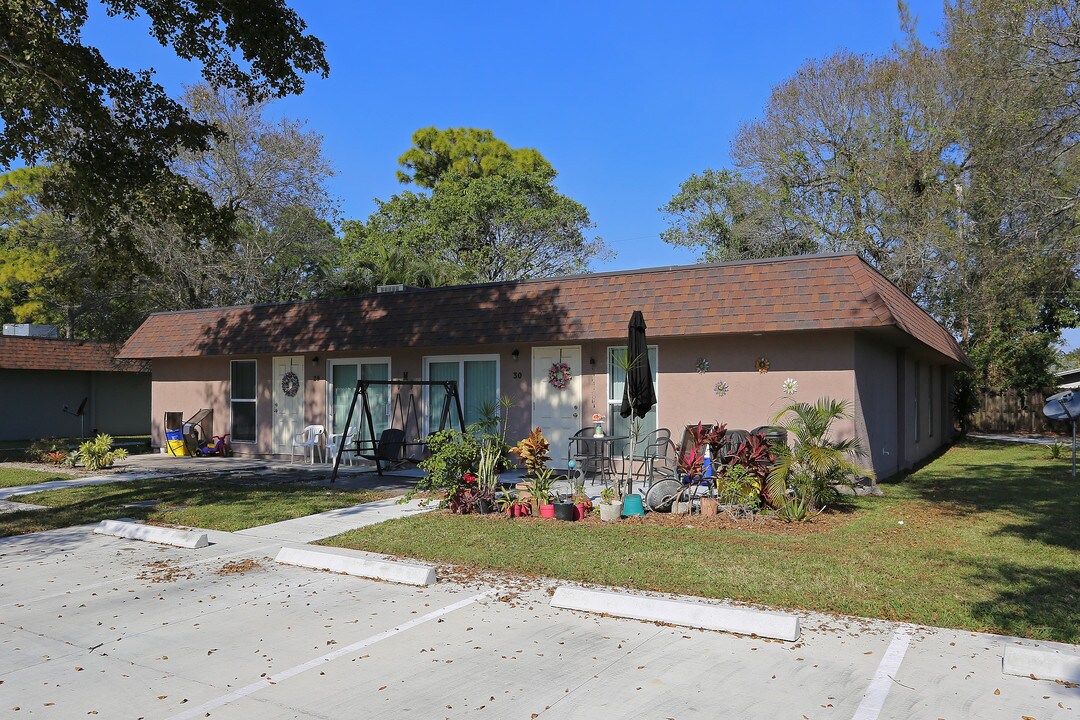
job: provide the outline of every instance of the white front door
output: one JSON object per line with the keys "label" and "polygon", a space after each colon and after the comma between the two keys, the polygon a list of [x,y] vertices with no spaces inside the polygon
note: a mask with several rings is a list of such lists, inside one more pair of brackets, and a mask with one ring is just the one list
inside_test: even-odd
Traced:
{"label": "white front door", "polygon": [[273,357],[273,450],[275,454],[287,454],[291,453],[293,438],[304,429],[304,395],[305,382],[303,356],[298,356]]}
{"label": "white front door", "polygon": [[[562,468],[566,466],[569,439],[586,424],[581,417],[581,346],[534,348],[532,358],[532,412],[533,426],[539,426],[550,445],[549,453],[554,467]],[[550,371],[564,363],[570,368],[570,379],[565,388],[559,388],[552,384]]]}

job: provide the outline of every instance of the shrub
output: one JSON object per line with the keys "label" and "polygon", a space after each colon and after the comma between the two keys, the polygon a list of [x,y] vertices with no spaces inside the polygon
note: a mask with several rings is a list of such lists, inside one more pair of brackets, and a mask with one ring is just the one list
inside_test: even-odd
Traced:
{"label": "shrub", "polygon": [[446,492],[448,499],[452,497],[465,485],[464,477],[467,473],[471,474],[478,466],[481,448],[470,427],[465,433],[455,429],[442,430],[427,436],[426,441],[430,456],[418,464],[425,473],[415,488],[406,495],[407,499],[412,497],[417,491]]}
{"label": "shrub", "polygon": [[794,510],[787,501],[787,491],[792,489],[797,499],[805,502],[808,510],[819,509],[838,494],[834,486],[842,482],[852,483],[854,478],[874,478],[874,472],[863,468],[855,462],[864,452],[859,439],[835,440],[830,437],[831,426],[835,420],[850,417],[849,403],[825,398],[820,399],[813,405],[803,402],[793,403],[782,410],[774,419],[795,439],[794,446],[776,447],[777,462],[768,475],[768,494],[779,510],[786,505],[788,511]]}
{"label": "shrub", "polygon": [[94,471],[105,468],[111,467],[116,460],[124,460],[128,455],[127,449],[112,449],[113,437],[103,433],[81,444],[76,452],[71,454],[68,458],[68,462],[81,464],[88,470]]}
{"label": "shrub", "polygon": [[747,466],[737,463],[733,463],[724,467],[723,473],[716,478],[718,499],[721,503],[759,507],[762,501],[762,491],[764,486],[763,477],[752,471]]}

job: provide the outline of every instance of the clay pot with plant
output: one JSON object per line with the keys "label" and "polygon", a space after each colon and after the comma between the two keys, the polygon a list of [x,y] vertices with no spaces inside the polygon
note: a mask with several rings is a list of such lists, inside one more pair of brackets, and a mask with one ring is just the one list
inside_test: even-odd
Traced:
{"label": "clay pot with plant", "polygon": [[555,481],[552,471],[548,468],[542,468],[532,480],[524,484],[527,491],[532,498],[536,510],[541,517],[554,517],[553,492]]}
{"label": "clay pot with plant", "polygon": [[590,514],[593,508],[593,504],[586,493],[583,485],[579,484],[574,487],[573,501],[575,510],[575,520],[582,520]]}

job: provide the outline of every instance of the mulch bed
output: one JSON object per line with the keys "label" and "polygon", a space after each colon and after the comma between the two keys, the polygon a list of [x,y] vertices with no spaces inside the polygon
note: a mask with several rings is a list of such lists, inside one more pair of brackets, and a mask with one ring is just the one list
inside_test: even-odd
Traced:
{"label": "mulch bed", "polygon": [[[803,522],[785,522],[773,516],[760,514],[752,519],[735,519],[723,513],[715,516],[685,515],[651,512],[642,517],[631,517],[610,523],[602,521],[596,511],[580,521],[565,524],[592,527],[661,527],[685,529],[733,530],[786,535],[801,535],[827,531],[847,523],[853,518],[851,512],[828,510]],[[512,522],[528,524],[543,523],[565,523],[553,519],[534,516],[510,518],[503,514],[478,515],[474,513],[468,516],[483,522]],[[449,514],[448,510],[437,511]]]}

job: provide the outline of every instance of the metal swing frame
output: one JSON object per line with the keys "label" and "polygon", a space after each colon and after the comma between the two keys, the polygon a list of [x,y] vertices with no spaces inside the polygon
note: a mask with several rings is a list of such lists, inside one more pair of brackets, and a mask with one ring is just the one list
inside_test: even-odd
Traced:
{"label": "metal swing frame", "polygon": [[[407,386],[418,386],[432,388],[441,386],[444,390],[443,406],[440,416],[439,431],[444,430],[450,417],[452,399],[460,428],[465,429],[464,417],[456,380],[438,381],[390,380],[368,380],[360,379],[357,384],[344,425],[345,429],[351,426],[356,408],[357,400],[360,399],[364,422],[367,429],[368,441],[375,452],[374,462],[379,476],[383,475],[382,463],[378,456],[378,441],[375,435],[368,390],[372,386],[402,387]],[[335,458],[330,482],[335,483],[342,455],[345,450],[345,443],[340,443]]]}

